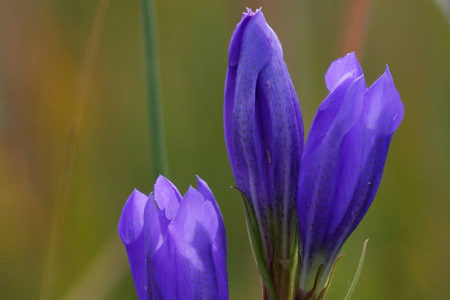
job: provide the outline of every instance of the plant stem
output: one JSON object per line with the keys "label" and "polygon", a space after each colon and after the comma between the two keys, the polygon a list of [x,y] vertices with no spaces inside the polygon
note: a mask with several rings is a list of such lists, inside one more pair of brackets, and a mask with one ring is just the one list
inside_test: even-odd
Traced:
{"label": "plant stem", "polygon": [[168,167],[165,144],[162,113],[160,92],[159,71],[157,48],[157,41],[155,23],[154,0],[141,0],[141,18],[142,18],[145,64],[147,95],[150,123],[150,140],[152,151],[155,175],[162,174],[168,177]]}

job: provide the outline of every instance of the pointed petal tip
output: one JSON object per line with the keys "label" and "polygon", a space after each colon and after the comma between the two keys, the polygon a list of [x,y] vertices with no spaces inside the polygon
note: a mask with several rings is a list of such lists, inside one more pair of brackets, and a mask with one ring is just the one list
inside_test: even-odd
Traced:
{"label": "pointed petal tip", "polygon": [[355,51],[352,51],[345,54],[345,55],[341,57],[334,61],[338,61],[339,60],[345,62],[357,62],[359,65],[359,62],[356,54]]}
{"label": "pointed petal tip", "polygon": [[[385,71],[370,87],[367,91],[367,97],[369,97],[369,102],[370,107],[367,120],[369,128],[375,128],[374,126],[379,122],[385,122],[384,129],[386,134],[392,134],[398,127],[402,121],[404,113],[404,106],[401,100],[400,95],[394,84],[393,78],[387,65]],[[379,125],[378,128],[382,128]]]}
{"label": "pointed petal tip", "polygon": [[386,65],[385,72],[392,80],[392,76],[388,65],[386,62],[385,67]]}
{"label": "pointed petal tip", "polygon": [[350,76],[356,78],[363,74],[363,72],[356,55],[355,52],[351,52],[337,59],[331,63],[325,75],[325,82],[327,87],[330,92],[335,88],[346,78]]}
{"label": "pointed petal tip", "polygon": [[187,195],[191,195],[190,194],[198,192],[196,188],[195,188],[191,185],[190,184],[186,192],[183,196],[183,200]]}
{"label": "pointed petal tip", "polygon": [[205,186],[209,188],[208,185],[205,180],[203,180],[198,174],[194,175],[196,176],[197,182],[197,190],[199,190],[201,186]]}
{"label": "pointed petal tip", "polygon": [[144,217],[143,219],[146,204],[147,204],[149,197],[141,192],[135,188],[128,198],[124,205],[119,222],[118,227],[118,232],[121,239],[124,244],[129,244],[136,240],[140,234],[142,230],[144,223]]}
{"label": "pointed petal tip", "polygon": [[170,180],[166,178],[166,177],[161,174],[159,174],[155,182],[155,184],[159,181],[165,180],[163,181],[169,181],[170,183]]}
{"label": "pointed petal tip", "polygon": [[216,209],[219,215],[221,214],[220,211],[220,210],[216,201],[213,193],[207,182],[200,177],[201,176],[196,175],[197,179],[197,188],[198,192],[202,194],[205,200],[212,202]]}
{"label": "pointed petal tip", "polygon": [[141,192],[135,187],[130,195],[129,198],[134,197],[136,195],[142,194],[146,195],[145,194]]}
{"label": "pointed petal tip", "polygon": [[154,190],[156,194],[158,193],[160,189],[169,189],[173,191],[177,194],[179,194],[179,192],[176,186],[167,178],[162,175],[159,175],[154,185]]}
{"label": "pointed petal tip", "polygon": [[165,211],[166,217],[171,221],[175,216],[182,198],[181,194],[175,185],[168,179],[161,175],[160,175],[156,181],[154,185],[154,194],[155,200],[157,204],[160,209]]}

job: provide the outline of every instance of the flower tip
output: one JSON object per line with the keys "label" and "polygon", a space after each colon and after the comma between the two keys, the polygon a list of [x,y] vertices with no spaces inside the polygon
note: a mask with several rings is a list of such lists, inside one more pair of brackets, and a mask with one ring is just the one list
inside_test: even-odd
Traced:
{"label": "flower tip", "polygon": [[[203,200],[201,201],[206,201],[206,199],[200,191],[192,186],[190,184],[186,192],[183,196],[183,204],[184,202],[186,206],[187,205],[185,201],[190,202],[192,201],[192,198],[201,199]],[[188,199],[190,200],[187,200]]]}
{"label": "flower tip", "polygon": [[203,181],[201,177],[197,174],[195,176],[197,180],[197,182]]}
{"label": "flower tip", "polygon": [[384,72],[391,81],[393,81],[393,78],[390,71],[388,64],[386,64],[385,72]]}
{"label": "flower tip", "polygon": [[136,188],[137,187],[133,188],[133,190],[129,197],[130,198],[137,194],[142,193]]}
{"label": "flower tip", "polygon": [[202,187],[207,187],[209,190],[209,187],[205,180],[203,180],[198,174],[194,175],[196,176],[197,182],[197,190],[199,190],[200,191]]}
{"label": "flower tip", "polygon": [[127,202],[132,200],[130,199],[133,199],[137,197],[138,198],[147,197],[149,196],[145,194],[140,191],[135,187],[130,195],[127,200]]}
{"label": "flower tip", "polygon": [[144,221],[144,210],[150,196],[145,195],[135,188],[126,201],[122,210],[122,213],[119,221],[118,228],[119,235],[121,239],[124,244],[129,244],[136,240],[142,230]]}
{"label": "flower tip", "polygon": [[169,185],[169,186],[173,185],[171,181],[161,174],[159,174],[154,184],[154,191],[158,190],[161,186],[164,186]]}
{"label": "flower tip", "polygon": [[337,59],[331,63],[325,75],[325,82],[327,87],[330,92],[338,86],[342,82],[344,78],[350,77],[357,78],[364,74],[363,72],[356,55],[355,52],[351,52]]}
{"label": "flower tip", "polygon": [[169,188],[178,191],[174,184],[167,178],[160,174],[157,178],[154,185],[154,189],[155,193],[159,193],[160,190],[163,190]]}
{"label": "flower tip", "polygon": [[253,12],[253,10],[251,8],[247,7],[246,6],[246,10],[243,14],[244,17],[249,16],[254,16],[259,13],[262,9],[262,7],[261,7],[257,9]]}
{"label": "flower tip", "polygon": [[193,187],[191,186],[193,185],[189,185],[188,189],[185,194],[184,197],[189,193],[191,193],[195,191],[196,193],[197,191],[198,190]]}
{"label": "flower tip", "polygon": [[166,177],[161,174],[159,174],[155,182],[155,183],[162,180],[169,181]]}
{"label": "flower tip", "polygon": [[381,114],[385,120],[384,129],[385,134],[393,134],[403,120],[404,110],[404,106],[401,100],[399,93],[396,88],[388,66],[386,65],[385,71],[370,87],[367,92],[367,96],[371,105],[368,115],[368,126],[373,129],[377,122],[382,122]]}

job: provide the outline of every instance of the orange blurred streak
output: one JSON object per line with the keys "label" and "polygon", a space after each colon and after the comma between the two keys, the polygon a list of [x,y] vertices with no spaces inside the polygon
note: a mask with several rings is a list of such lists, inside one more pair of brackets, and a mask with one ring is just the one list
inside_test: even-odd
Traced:
{"label": "orange blurred streak", "polygon": [[348,6],[348,17],[347,15],[342,45],[340,52],[342,54],[353,51],[360,52],[363,45],[367,28],[371,4],[372,0],[350,0]]}
{"label": "orange blurred streak", "polygon": [[56,196],[54,178],[58,178],[61,142],[65,140],[67,132],[65,120],[74,97],[67,91],[73,90],[76,77],[73,76],[76,66],[57,26],[47,8],[41,3],[31,1],[25,5],[19,1],[2,1],[0,11],[0,42],[3,46],[0,51],[0,107],[2,115],[0,123],[0,234],[2,241],[0,248],[1,268],[12,270],[0,274],[0,281],[9,288],[3,291],[5,299],[14,294],[36,294],[38,273],[40,272],[45,239],[48,232],[48,204]]}
{"label": "orange blurred streak", "polygon": [[57,249],[61,235],[62,223],[65,213],[69,196],[69,192],[72,179],[73,168],[80,136],[80,131],[83,119],[83,115],[87,99],[88,89],[91,79],[93,71],[93,64],[97,57],[100,42],[103,32],[110,0],[99,0],[97,6],[86,48],[75,96],[75,111],[70,126],[69,139],[62,179],[60,191],[57,199],[53,203],[52,216],[52,220],[50,228],[50,235],[46,257],[44,264],[40,292],[40,299],[48,299],[52,285],[53,279],[53,271]]}

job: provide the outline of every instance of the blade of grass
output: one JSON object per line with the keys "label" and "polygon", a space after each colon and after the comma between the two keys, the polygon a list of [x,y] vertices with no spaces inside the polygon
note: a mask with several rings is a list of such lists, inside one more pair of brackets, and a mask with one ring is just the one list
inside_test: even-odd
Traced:
{"label": "blade of grass", "polygon": [[367,239],[366,239],[363,245],[363,247],[362,251],[358,265],[354,278],[348,291],[344,299],[345,300],[350,300],[351,297],[358,282],[362,270],[366,252],[367,246],[369,240]]}
{"label": "blade of grass", "polygon": [[154,166],[155,176],[162,174],[168,177],[168,166],[166,153],[161,103],[158,59],[155,15],[154,8],[154,0],[140,0],[141,6],[141,14],[143,34],[144,50],[147,93],[147,98],[149,110],[150,124],[150,140],[152,149]]}
{"label": "blade of grass", "polygon": [[51,288],[52,288],[55,258],[60,239],[63,221],[67,205],[72,178],[73,168],[78,146],[81,128],[89,84],[91,80],[94,61],[96,61],[99,46],[103,31],[110,0],[100,0],[97,5],[91,29],[86,46],[74,99],[75,103],[75,110],[70,124],[68,142],[68,148],[66,154],[64,167],[57,199],[53,202],[48,245],[46,255],[43,266],[43,272],[41,280],[40,293],[39,299],[49,299]]}

